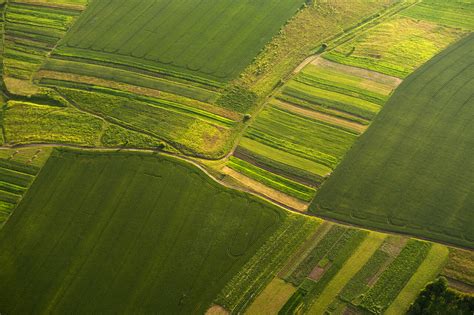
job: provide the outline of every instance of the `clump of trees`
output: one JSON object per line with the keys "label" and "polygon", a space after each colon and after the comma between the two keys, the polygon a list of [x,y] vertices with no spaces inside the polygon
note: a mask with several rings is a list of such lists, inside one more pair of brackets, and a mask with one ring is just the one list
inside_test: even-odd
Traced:
{"label": "clump of trees", "polygon": [[448,288],[447,280],[442,277],[427,285],[424,289],[423,289],[418,297],[408,310],[407,314],[411,315],[426,314],[457,314],[461,315],[465,314],[474,315],[474,296],[455,291]]}

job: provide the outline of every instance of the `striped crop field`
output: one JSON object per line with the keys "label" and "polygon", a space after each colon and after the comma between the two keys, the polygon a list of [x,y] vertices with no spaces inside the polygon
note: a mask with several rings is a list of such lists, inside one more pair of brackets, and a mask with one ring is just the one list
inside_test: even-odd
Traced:
{"label": "striped crop field", "polygon": [[473,165],[469,162],[473,154],[474,129],[472,124],[473,106],[473,92],[471,88],[474,77],[472,64],[474,41],[474,36],[470,35],[431,60],[409,77],[396,91],[369,129],[356,144],[338,168],[321,189],[311,207],[312,212],[354,223],[413,234],[474,249],[473,211],[472,178]]}
{"label": "striped crop field", "polygon": [[[324,221],[287,261],[275,277],[247,309],[248,314],[374,314],[382,314],[386,312],[400,314],[406,311],[424,285],[438,276],[447,262],[450,249],[445,246],[403,237],[345,227]],[[270,306],[262,302],[265,297],[274,301]]]}
{"label": "striped crop field", "polygon": [[305,202],[312,200],[317,189],[337,166],[360,134],[364,132],[371,120],[381,108],[394,88],[400,83],[399,79],[370,71],[334,63],[317,57],[277,92],[273,98],[269,100],[252,125],[248,127],[227,167],[231,168],[280,192]]}
{"label": "striped crop field", "polygon": [[4,71],[6,86],[13,92],[22,94],[23,81],[30,82],[34,73],[40,68],[42,63],[58,42],[66,33],[81,11],[80,7],[57,7],[48,2],[40,2],[16,1],[11,3],[6,7],[4,15],[5,16],[4,53]]}

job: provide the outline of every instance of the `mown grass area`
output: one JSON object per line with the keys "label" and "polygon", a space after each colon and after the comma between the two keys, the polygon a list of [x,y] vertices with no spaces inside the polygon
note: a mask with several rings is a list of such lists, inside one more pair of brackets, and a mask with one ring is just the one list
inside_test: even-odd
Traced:
{"label": "mown grass area", "polygon": [[443,25],[470,30],[474,30],[474,22],[472,17],[474,16],[474,3],[471,1],[453,0],[455,1],[431,0],[422,0],[420,3],[400,13],[401,14],[415,19],[432,21],[437,23]]}
{"label": "mown grass area", "polygon": [[[151,313],[157,310],[175,314],[203,313],[230,279],[239,274],[242,267],[262,259],[267,263],[260,264],[253,275],[258,275],[264,269],[271,274],[275,265],[285,257],[285,250],[275,244],[285,244],[290,250],[312,225],[302,228],[309,221],[305,217],[287,214],[281,210],[247,194],[224,188],[216,183],[196,168],[178,160],[157,155],[122,153],[96,153],[62,149],[54,152],[8,222],[0,232],[0,308],[7,313],[41,313],[46,312],[69,313]],[[286,234],[294,227],[299,232]],[[258,277],[252,277],[245,281],[257,281]]]}
{"label": "mown grass area", "polygon": [[4,39],[5,43],[4,58],[4,74],[8,77],[29,81],[58,41],[63,37],[76,18],[80,14],[80,10],[72,9],[50,7],[47,3],[39,2],[30,3],[12,2],[7,5],[5,12],[5,32]]}
{"label": "mown grass area", "polygon": [[0,228],[3,226],[13,210],[21,199],[23,195],[28,189],[41,167],[49,156],[49,150],[33,149],[2,149],[0,152]]}
{"label": "mown grass area", "polygon": [[430,21],[413,19],[408,17],[398,15],[384,22],[363,33],[346,43],[323,55],[324,58],[340,63],[368,69],[400,78],[404,78],[439,52],[465,35],[467,31],[440,25]]}
{"label": "mown grass area", "polygon": [[471,161],[474,135],[474,129],[469,119],[472,115],[472,92],[469,88],[474,72],[470,62],[474,45],[474,36],[470,35],[431,60],[403,82],[390,99],[368,130],[354,146],[334,173],[319,190],[309,211],[353,223],[422,236],[458,245],[474,248],[474,231],[469,223],[474,220],[470,205],[474,202],[470,193],[472,182],[470,174],[474,170]]}
{"label": "mown grass area", "polygon": [[303,4],[303,0],[288,0],[276,2],[266,0],[250,5],[246,1],[216,3],[208,0],[194,3],[185,3],[162,0],[153,2],[134,1],[107,1],[91,2],[87,9],[71,30],[61,42],[60,47],[66,47],[75,55],[81,57],[83,51],[95,51],[108,54],[111,61],[116,61],[116,55],[134,58],[137,63],[148,64],[174,72],[182,72],[216,81],[227,81],[237,76],[252,60],[270,39],[278,32],[281,27]]}

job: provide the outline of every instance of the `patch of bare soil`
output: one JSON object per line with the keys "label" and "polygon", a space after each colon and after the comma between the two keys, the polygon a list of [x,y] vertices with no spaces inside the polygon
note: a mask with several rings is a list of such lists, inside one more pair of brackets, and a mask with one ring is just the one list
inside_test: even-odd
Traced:
{"label": "patch of bare soil", "polygon": [[222,307],[223,306],[217,305],[213,305],[206,311],[205,315],[226,315],[231,313]]}
{"label": "patch of bare soil", "polygon": [[324,268],[317,266],[312,270],[308,276],[308,278],[317,281],[323,276],[326,270],[330,267],[331,263],[329,262]]}

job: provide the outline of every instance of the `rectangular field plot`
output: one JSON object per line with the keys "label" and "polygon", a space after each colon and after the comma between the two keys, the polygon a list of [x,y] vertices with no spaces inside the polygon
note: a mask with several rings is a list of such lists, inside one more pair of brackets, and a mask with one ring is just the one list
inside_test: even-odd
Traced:
{"label": "rectangular field plot", "polygon": [[474,114],[473,92],[474,68],[472,63],[474,47],[474,36],[470,35],[431,60],[406,79],[393,95],[368,130],[348,153],[345,159],[321,188],[310,208],[312,212],[353,223],[422,236],[458,245],[474,248],[473,207],[474,203],[473,184],[474,165],[472,158],[474,151],[474,127],[472,119]]}
{"label": "rectangular field plot", "polygon": [[245,68],[269,40],[278,32],[281,27],[300,7],[304,1],[300,0],[291,0],[277,1],[273,0],[253,1],[244,0],[234,1],[181,1],[161,0],[157,1],[121,0],[107,1],[92,1],[84,13],[61,43],[58,53],[61,53],[61,47],[67,48],[67,54],[81,57],[84,51],[97,52],[99,59],[107,55],[111,61],[119,60],[114,56],[125,56],[136,62],[154,67],[167,69],[171,71],[183,72],[217,81],[226,81],[233,78]]}
{"label": "rectangular field plot", "polygon": [[[204,313],[224,286],[245,264],[262,262],[257,269],[269,267],[270,273],[275,271],[274,259],[284,260],[286,253],[298,244],[297,234],[303,237],[313,225],[303,226],[309,219],[288,214],[247,194],[223,188],[196,168],[174,159],[143,154],[109,153],[60,150],[54,152],[14,213],[0,233],[0,308],[2,312],[13,313],[152,313],[158,310],[168,314],[187,314]],[[242,274],[246,276],[251,269],[249,265]],[[248,281],[261,278],[258,273]],[[298,233],[285,234],[288,229]]]}

